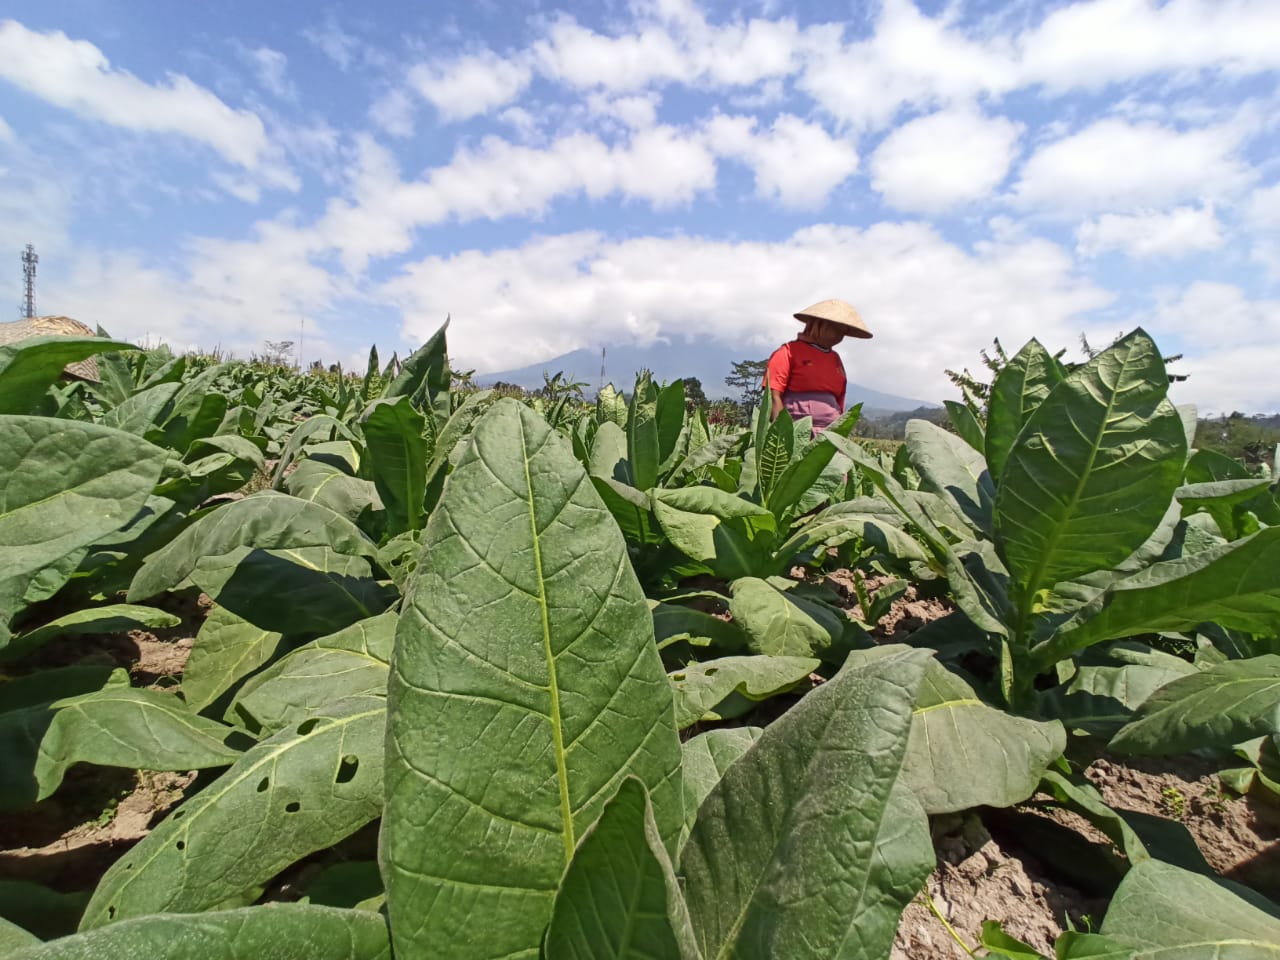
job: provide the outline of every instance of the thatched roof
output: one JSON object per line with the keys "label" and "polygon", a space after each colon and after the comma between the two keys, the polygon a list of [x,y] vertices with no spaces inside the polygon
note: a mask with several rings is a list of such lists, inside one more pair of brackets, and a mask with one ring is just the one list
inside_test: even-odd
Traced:
{"label": "thatched roof", "polygon": [[[64,316],[43,316],[8,322],[0,322],[0,346],[38,336],[95,336],[96,332],[78,321]],[[64,375],[94,382],[100,381],[96,359],[91,357],[78,362],[69,364],[64,368]]]}

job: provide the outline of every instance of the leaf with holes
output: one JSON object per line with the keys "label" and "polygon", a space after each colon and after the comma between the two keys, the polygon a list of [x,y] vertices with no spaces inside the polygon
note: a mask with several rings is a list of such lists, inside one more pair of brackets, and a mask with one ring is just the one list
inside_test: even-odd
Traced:
{"label": "leaf with holes", "polygon": [[381,810],[385,702],[380,698],[356,698],[329,706],[301,724],[283,731],[245,752],[229,770],[175,810],[105,873],[86,909],[80,929],[90,929],[114,921],[156,913],[196,912],[210,909],[265,882],[302,857],[335,844],[378,816]]}
{"label": "leaf with holes", "polygon": [[38,799],[49,797],[61,783],[66,770],[76,762],[144,770],[181,771],[231,765],[241,754],[223,743],[233,729],[218,722],[193,715],[175,695],[154,690],[118,686],[54,702],[54,718],[41,741],[34,771],[40,788]]}
{"label": "leaf with holes", "polygon": [[[680,756],[669,685],[653,641],[651,620],[620,533],[566,442],[532,411],[511,400],[500,400],[480,421],[427,525],[421,557],[397,631],[389,691],[387,798],[380,847],[396,952],[469,958],[537,957],[561,876],[581,837],[623,780],[635,775],[650,792],[659,832],[673,846],[681,825]],[[423,825],[431,825],[431,843],[423,843]]]}
{"label": "leaf with holes", "polygon": [[273,903],[262,906],[190,916],[147,916],[63,938],[7,954],[8,960],[101,960],[105,958],[153,958],[157,960],[303,960],[391,960],[385,920],[375,913],[310,905]]}
{"label": "leaf with holes", "polygon": [[320,707],[348,697],[385,695],[388,679],[388,668],[398,616],[395,611],[387,611],[376,617],[358,622],[338,632],[301,646],[246,683],[227,712],[228,722],[252,721],[251,726],[272,733],[290,724],[304,719]]}
{"label": "leaf with holes", "polygon": [[735,692],[752,700],[762,700],[792,689],[805,680],[820,666],[820,660],[803,657],[781,656],[741,656],[723,658],[695,663],[670,674],[675,700],[677,728],[683,729],[705,718],[720,719],[708,715],[720,702]]}

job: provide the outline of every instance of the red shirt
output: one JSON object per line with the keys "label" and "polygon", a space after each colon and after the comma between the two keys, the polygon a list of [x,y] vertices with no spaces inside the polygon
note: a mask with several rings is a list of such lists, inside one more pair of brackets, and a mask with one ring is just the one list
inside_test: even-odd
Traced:
{"label": "red shirt", "polygon": [[844,412],[847,381],[841,358],[832,350],[824,350],[811,343],[797,339],[779,347],[768,359],[765,384],[778,395],[788,392],[820,392],[834,395],[839,411]]}

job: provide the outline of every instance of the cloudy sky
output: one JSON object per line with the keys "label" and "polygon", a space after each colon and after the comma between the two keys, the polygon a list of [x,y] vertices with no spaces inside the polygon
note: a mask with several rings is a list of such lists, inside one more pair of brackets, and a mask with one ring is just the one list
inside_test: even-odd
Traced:
{"label": "cloudy sky", "polygon": [[374,340],[383,352],[416,346],[451,313],[450,344],[459,363],[483,371],[521,366],[600,343],[721,342],[757,358],[794,333],[793,311],[826,296],[854,302],[877,336],[840,347],[853,380],[890,393],[937,399],[954,396],[943,369],[978,365],[977,351],[997,338],[1013,349],[1032,336],[1074,357],[1081,332],[1100,345],[1141,323],[1192,378],[1174,396],[1208,411],[1280,411],[1280,4],[1277,0],[896,0],[844,2],[647,0],[556,5],[535,2],[305,4],[120,0],[45,0],[0,23],[0,253],[0,299],[18,313],[21,245],[34,242],[41,257],[36,307],[102,325],[116,336],[249,354],[267,339],[303,340],[305,359],[355,361]]}

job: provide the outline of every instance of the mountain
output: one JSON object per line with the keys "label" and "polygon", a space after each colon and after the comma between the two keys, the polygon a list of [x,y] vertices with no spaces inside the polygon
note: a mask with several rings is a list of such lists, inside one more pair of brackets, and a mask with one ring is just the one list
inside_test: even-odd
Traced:
{"label": "mountain", "polygon": [[[733,391],[723,383],[734,362],[751,358],[754,351],[733,348],[709,341],[695,343],[656,342],[647,347],[611,346],[606,350],[604,382],[629,391],[639,370],[648,368],[659,381],[697,377],[709,399],[730,397]],[[550,376],[560,372],[570,381],[586,382],[585,394],[590,398],[602,386],[600,350],[580,349],[549,360],[520,368],[477,375],[476,382],[487,387],[500,381],[531,389],[543,386],[543,374]],[[939,406],[936,402],[893,395],[865,387],[853,381],[854,365],[845,357],[846,371],[851,376],[846,395],[846,404],[864,403],[864,414],[872,415]]]}

